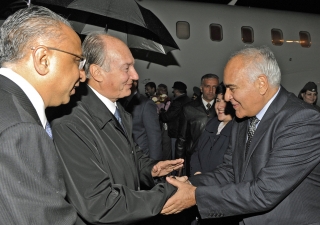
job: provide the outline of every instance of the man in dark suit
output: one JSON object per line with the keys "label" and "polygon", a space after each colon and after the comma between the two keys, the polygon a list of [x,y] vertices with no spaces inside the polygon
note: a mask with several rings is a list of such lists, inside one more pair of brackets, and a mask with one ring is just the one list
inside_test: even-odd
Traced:
{"label": "man in dark suit", "polygon": [[161,122],[166,123],[167,123],[168,127],[168,135],[171,139],[172,149],[172,159],[176,158],[175,157],[175,146],[176,140],[178,136],[179,120],[183,106],[187,103],[191,101],[192,101],[187,95],[187,87],[183,82],[177,81],[178,82],[174,82],[173,89],[172,93],[174,94],[174,98],[170,105],[169,109],[166,111],[165,109],[161,109],[159,116]]}
{"label": "man in dark suit", "polygon": [[131,91],[131,95],[125,98],[119,100],[124,107],[126,111],[132,115],[132,132],[134,141],[135,141],[146,155],[155,160],[163,160],[162,148],[162,144],[161,139],[162,139],[160,126],[159,119],[157,111],[157,107],[155,103],[150,99],[145,96],[141,95],[138,89],[138,80],[134,80],[132,84]]}
{"label": "man in dark suit", "polygon": [[154,184],[153,178],[163,176],[182,166],[183,160],[167,161],[156,161],[148,158],[134,142],[132,136],[132,122],[131,115],[123,109],[121,105],[116,103],[118,99],[130,95],[131,91],[132,81],[139,78],[134,68],[134,59],[128,47],[120,40],[105,33],[92,33],[87,36],[83,43],[83,50],[88,62],[85,66],[85,71],[87,78],[87,83],[80,85],[75,95],[71,100],[69,105],[64,106],[64,110],[70,110],[63,116],[53,121],[52,128],[56,146],[63,164],[63,169],[67,190],[67,199],[76,209],[78,213],[77,224],[135,224],[142,220],[158,215],[165,202],[176,189],[168,183]]}
{"label": "man in dark suit", "polygon": [[34,6],[18,11],[7,19],[0,28],[0,161],[0,223],[8,225],[27,224],[74,224],[76,217],[76,211],[65,199],[66,192],[59,160],[51,136],[51,130],[48,124],[44,109],[49,106],[56,106],[69,101],[71,95],[75,92],[74,88],[79,85],[79,79],[85,78],[79,72],[83,64],[83,60],[80,39],[66,20],[45,8]]}
{"label": "man in dark suit", "polygon": [[[228,62],[224,71],[224,82],[227,88],[225,99],[231,102],[236,111],[236,115],[239,119],[234,122],[229,147],[225,156],[224,163],[211,173],[195,176],[189,179],[192,184],[183,183],[173,179],[166,179],[179,188],[177,192],[166,204],[162,212],[166,214],[175,213],[196,204],[202,219],[224,217],[238,215],[242,215],[242,224],[284,225],[319,224],[320,219],[319,208],[320,194],[319,190],[320,182],[320,115],[311,105],[301,101],[293,94],[286,91],[280,84],[281,73],[273,53],[267,47],[255,48],[251,47],[236,53]],[[185,180],[186,176],[178,179]]]}
{"label": "man in dark suit", "polygon": [[178,136],[175,147],[175,158],[181,158],[185,159],[184,175],[190,176],[190,159],[195,150],[194,150],[197,145],[199,138],[203,132],[207,123],[209,119],[213,118],[216,114],[214,107],[214,100],[216,96],[215,92],[216,88],[219,84],[219,77],[214,74],[206,74],[201,77],[201,84],[200,89],[202,93],[201,97],[189,102],[183,106],[181,116],[179,117],[179,121]]}

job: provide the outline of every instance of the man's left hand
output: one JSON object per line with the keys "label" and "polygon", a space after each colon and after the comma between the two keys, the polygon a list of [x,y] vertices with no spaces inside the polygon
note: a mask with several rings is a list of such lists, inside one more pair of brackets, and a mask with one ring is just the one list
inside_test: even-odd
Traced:
{"label": "man's left hand", "polygon": [[183,167],[183,164],[184,160],[182,159],[175,159],[177,160],[172,160],[160,161],[155,165],[154,166],[151,172],[152,172],[152,177],[159,177],[164,176],[178,169]]}

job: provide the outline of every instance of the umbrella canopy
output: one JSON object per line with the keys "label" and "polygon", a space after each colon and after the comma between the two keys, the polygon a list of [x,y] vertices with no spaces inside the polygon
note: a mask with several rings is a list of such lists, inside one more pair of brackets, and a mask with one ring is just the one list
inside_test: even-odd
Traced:
{"label": "umbrella canopy", "polygon": [[35,5],[42,5],[62,15],[72,21],[76,31],[81,34],[86,34],[91,31],[102,30],[104,29],[109,30],[118,31],[126,34],[126,42],[130,48],[138,48],[162,53],[166,53],[172,50],[179,48],[166,28],[158,18],[149,10],[141,6],[134,0],[50,0],[32,0],[31,3]]}

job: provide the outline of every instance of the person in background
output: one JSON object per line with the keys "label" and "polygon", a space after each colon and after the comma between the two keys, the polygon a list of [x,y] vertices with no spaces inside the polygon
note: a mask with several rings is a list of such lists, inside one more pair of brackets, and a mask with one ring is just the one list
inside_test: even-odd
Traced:
{"label": "person in background", "polygon": [[133,80],[138,80],[139,77],[134,67],[134,59],[127,45],[120,40],[105,33],[89,33],[83,43],[83,51],[87,61],[84,71],[87,77],[87,82],[80,85],[70,103],[64,106],[65,115],[52,121],[52,129],[56,147],[63,165],[62,167],[67,188],[67,200],[74,206],[78,213],[76,225],[91,224],[141,224],[143,220],[158,215],[165,202],[174,192],[175,188],[166,182],[155,185],[153,178],[164,176],[173,171],[182,167],[183,160],[161,161],[151,160],[134,142],[132,136],[132,119],[130,114],[124,110],[121,104],[117,104],[117,100],[130,95]]}
{"label": "person in background", "polygon": [[318,95],[317,89],[317,85],[313,82],[308,82],[302,89],[299,93],[298,96],[298,98],[306,102],[307,103],[313,105],[320,113],[320,107],[316,104],[317,102],[317,93]]}
{"label": "person in background", "polygon": [[151,98],[156,96],[156,84],[153,82],[148,82],[145,86],[145,93],[147,97],[151,99]]}
{"label": "person in background", "polygon": [[237,119],[233,123],[229,145],[222,164],[211,172],[191,177],[186,183],[186,177],[174,179],[167,177],[167,181],[178,187],[178,191],[167,202],[162,211],[163,214],[170,214],[179,212],[196,204],[202,219],[212,219],[240,215],[242,224],[284,225],[293,224],[317,224],[320,220],[319,208],[320,196],[319,188],[320,184],[320,114],[310,104],[301,104],[301,100],[281,86],[281,72],[274,55],[268,47],[263,46],[258,48],[250,47],[246,48],[234,54],[227,64],[224,70],[224,83],[226,87],[225,100],[231,102],[236,112]]}
{"label": "person in background", "polygon": [[183,106],[187,103],[191,101],[192,101],[187,95],[187,87],[183,82],[177,81],[175,83],[174,81],[173,89],[172,93],[174,94],[174,98],[168,110],[162,109],[160,112],[159,117],[161,122],[166,123],[167,123],[168,127],[168,135],[171,139],[172,153],[172,159],[176,158],[175,157],[175,150],[174,152],[176,140],[178,136],[179,119]]}
{"label": "person in background", "polygon": [[231,102],[226,102],[224,99],[226,88],[222,82],[216,87],[216,97],[214,106],[217,116],[209,120],[203,132],[200,137],[194,153],[192,154],[190,162],[190,170],[191,176],[199,174],[213,171],[218,165],[222,164],[224,155],[227,149],[229,142],[233,120],[235,116],[235,111],[232,106]]}
{"label": "person in background", "polygon": [[66,190],[62,174],[61,165],[53,143],[51,129],[45,114],[45,107],[54,106],[68,103],[71,95],[75,93],[75,88],[86,78],[80,72],[86,60],[82,55],[81,42],[78,36],[71,27],[68,21],[44,7],[32,6],[21,10],[8,17],[0,28],[0,161],[0,218],[1,224],[12,225],[21,224],[34,224],[71,225],[75,223],[76,217],[76,210],[65,200]]}
{"label": "person in background", "polygon": [[216,88],[219,84],[219,77],[214,74],[206,74],[201,77],[201,84],[200,89],[202,93],[202,96],[184,105],[182,111],[179,121],[178,135],[175,147],[175,159],[180,158],[185,159],[185,169],[183,169],[183,175],[190,176],[190,158],[193,153],[196,146],[198,142],[200,136],[203,132],[206,125],[209,119],[213,118],[216,114],[214,107],[213,107],[216,94],[215,95]]}
{"label": "person in background", "polygon": [[201,97],[201,93],[202,95],[201,90],[200,88],[195,86],[194,88],[193,86],[193,94],[192,99],[195,100],[199,97]]}
{"label": "person in background", "polygon": [[[163,122],[159,119],[161,129],[162,137],[162,146],[163,160],[167,160],[172,159],[172,152],[171,139],[168,134],[168,124]],[[169,99],[167,85],[163,84],[159,84],[157,90],[158,96],[166,96],[165,98],[161,97],[161,101],[160,104],[157,104],[159,110],[158,111],[159,113],[161,109],[164,109],[166,112],[170,106],[171,102],[170,97]]]}
{"label": "person in background", "polygon": [[155,160],[159,160],[159,161],[163,159],[162,148],[162,144],[161,139],[162,139],[160,126],[159,119],[157,112],[157,108],[155,103],[144,95],[141,95],[138,89],[138,80],[133,80],[130,96],[118,100],[124,107],[124,109],[132,115],[132,132],[134,141],[135,141],[146,155]]}

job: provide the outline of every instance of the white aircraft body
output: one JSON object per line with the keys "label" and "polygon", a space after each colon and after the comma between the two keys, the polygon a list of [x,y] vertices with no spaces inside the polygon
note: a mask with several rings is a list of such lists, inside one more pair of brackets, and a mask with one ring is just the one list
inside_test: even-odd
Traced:
{"label": "white aircraft body", "polygon": [[[304,85],[309,81],[315,82],[320,87],[320,16],[315,14],[311,14],[235,6],[209,3],[174,1],[142,0],[137,3],[150,10],[162,21],[178,45],[181,50],[174,50],[164,56],[158,58],[168,57],[169,61],[168,65],[163,65],[149,61],[136,59],[135,67],[140,77],[140,91],[144,94],[144,84],[151,81],[157,84],[163,83],[167,85],[170,93],[172,85],[176,81],[183,81],[187,86],[188,96],[193,95],[193,86],[200,86],[200,80],[201,76],[208,73],[212,73],[217,74],[223,81],[223,71],[226,64],[232,53],[241,49],[249,44],[242,42],[241,27],[251,27],[253,31],[253,43],[248,45],[258,46],[266,45],[273,51],[276,57],[282,73],[281,84],[289,91],[297,95]],[[182,21],[188,23],[190,27],[190,36],[187,40],[178,38],[176,33],[177,23]],[[221,41],[212,41],[210,38],[210,24],[220,24],[222,28],[223,37]],[[282,31],[283,37],[281,46],[272,44],[271,29],[278,29]],[[302,47],[299,32],[307,32],[310,36],[311,41],[308,47]]]}

